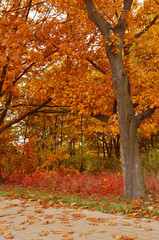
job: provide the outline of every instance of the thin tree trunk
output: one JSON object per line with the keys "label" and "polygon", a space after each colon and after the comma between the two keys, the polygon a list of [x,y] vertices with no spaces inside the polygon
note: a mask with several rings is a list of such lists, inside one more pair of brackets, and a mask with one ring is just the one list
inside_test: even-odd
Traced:
{"label": "thin tree trunk", "polygon": [[54,130],[54,140],[55,152],[56,154],[57,146],[57,139],[56,135],[57,125],[57,116],[55,116]]}
{"label": "thin tree trunk", "polygon": [[115,155],[119,160],[120,156],[120,146],[119,142],[120,136],[121,135],[117,134],[116,138],[113,139],[114,146],[115,150]]}
{"label": "thin tree trunk", "polygon": [[83,117],[81,114],[81,155],[85,154],[84,153],[84,146],[83,133]]}
{"label": "thin tree trunk", "polygon": [[61,123],[61,132],[60,136],[61,134],[60,139],[61,137],[60,141],[60,145],[62,146],[63,142],[63,116],[62,114]]}
{"label": "thin tree trunk", "polygon": [[103,149],[103,157],[105,160],[105,139],[104,132],[102,137]]}
{"label": "thin tree trunk", "polygon": [[99,140],[99,136],[97,132],[97,155],[99,160],[100,151]]}
{"label": "thin tree trunk", "polygon": [[1,162],[0,164],[0,184],[2,184],[3,183],[1,171]]}

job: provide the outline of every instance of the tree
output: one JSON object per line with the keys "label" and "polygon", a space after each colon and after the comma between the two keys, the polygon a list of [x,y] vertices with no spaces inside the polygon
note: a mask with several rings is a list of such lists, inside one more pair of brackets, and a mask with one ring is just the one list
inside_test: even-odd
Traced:
{"label": "tree", "polygon": [[[121,153],[122,163],[124,182],[124,193],[125,197],[129,198],[138,197],[144,196],[146,193],[141,166],[140,160],[138,143],[137,134],[137,129],[142,118],[145,118],[144,114],[147,112],[141,114],[140,116],[136,116],[132,102],[131,97],[129,78],[127,73],[124,67],[123,56],[124,40],[126,30],[129,23],[127,19],[128,15],[131,10],[133,1],[131,0],[125,0],[120,3],[121,12],[118,8],[119,5],[117,1],[108,1],[111,7],[115,7],[116,22],[114,22],[112,17],[111,22],[100,15],[98,10],[93,1],[94,0],[84,0],[88,13],[89,18],[91,19],[100,31],[102,35],[107,57],[110,63],[113,85],[114,92],[116,97],[118,109],[118,117],[120,129],[120,137]],[[146,111],[150,113],[147,116],[154,112],[155,108],[150,108]],[[117,39],[115,42],[115,38]]]}
{"label": "tree", "polygon": [[[0,1],[0,9],[1,13],[0,20],[0,50],[1,54],[0,61],[0,134],[7,130],[8,128],[26,118],[25,117],[33,114],[37,112],[49,103],[53,99],[48,95],[46,94],[45,83],[43,83],[41,76],[43,71],[49,67],[51,63],[57,60],[55,55],[59,48],[61,32],[59,28],[55,25],[60,21],[52,15],[51,10],[53,7],[49,0],[43,1],[35,1],[31,0],[23,1],[17,1]],[[35,100],[35,93],[39,92]],[[38,85],[38,92],[37,89],[37,83]],[[51,21],[49,20],[51,15]]]}

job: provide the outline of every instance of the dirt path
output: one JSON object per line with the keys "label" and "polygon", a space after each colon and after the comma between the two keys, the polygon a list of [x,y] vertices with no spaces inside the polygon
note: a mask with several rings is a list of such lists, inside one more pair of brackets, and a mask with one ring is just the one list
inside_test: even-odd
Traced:
{"label": "dirt path", "polygon": [[46,204],[41,201],[35,201],[20,199],[11,199],[0,197],[0,239],[31,240],[80,240],[84,239],[91,240],[110,240],[114,239],[127,240],[135,239],[140,240],[159,240],[159,222],[155,220],[143,218],[134,218],[121,215],[121,216],[102,213],[97,211],[91,211],[78,209],[73,209],[51,203]]}

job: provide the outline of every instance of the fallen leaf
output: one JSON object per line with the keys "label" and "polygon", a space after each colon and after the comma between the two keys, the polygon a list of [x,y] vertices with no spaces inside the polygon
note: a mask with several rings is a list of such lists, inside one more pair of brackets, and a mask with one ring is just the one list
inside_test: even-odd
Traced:
{"label": "fallen leaf", "polygon": [[136,205],[132,205],[134,206],[131,206],[131,210],[136,210],[141,209],[141,207]]}
{"label": "fallen leaf", "polygon": [[1,222],[0,220],[0,224],[6,223],[7,221],[6,220],[2,220]]}
{"label": "fallen leaf", "polygon": [[93,232],[83,232],[85,233],[80,233],[79,236],[81,236],[86,237],[86,236],[91,234]]}
{"label": "fallen leaf", "polygon": [[64,226],[70,227],[74,226],[74,224],[64,224]]}
{"label": "fallen leaf", "polygon": [[141,218],[139,218],[133,221],[136,223],[140,223],[142,219]]}
{"label": "fallen leaf", "polygon": [[123,226],[131,226],[131,224],[126,222],[122,223]]}
{"label": "fallen leaf", "polygon": [[78,207],[80,205],[77,203],[71,203],[71,207]]}
{"label": "fallen leaf", "polygon": [[148,228],[143,228],[147,231],[152,231],[152,228],[146,227]]}
{"label": "fallen leaf", "polygon": [[30,239],[33,240],[43,240],[41,239]]}
{"label": "fallen leaf", "polygon": [[120,239],[119,240],[123,237],[123,235],[117,234],[112,234],[112,237],[116,239]]}
{"label": "fallen leaf", "polygon": [[94,223],[89,223],[89,225],[93,225],[98,226],[100,224]]}
{"label": "fallen leaf", "polygon": [[35,213],[43,213],[45,212],[41,209],[37,209],[36,208]]}
{"label": "fallen leaf", "polygon": [[71,220],[78,220],[85,217],[85,214],[77,213],[73,213],[72,215],[73,219]]}
{"label": "fallen leaf", "polygon": [[0,231],[8,230],[10,227],[9,225],[3,225],[5,226],[0,226]]}
{"label": "fallen leaf", "polygon": [[96,222],[100,223],[105,221],[105,219],[99,218],[89,218],[85,219],[88,220],[92,222]]}
{"label": "fallen leaf", "polygon": [[75,232],[71,230],[66,232],[69,234],[73,234]]}
{"label": "fallen leaf", "polygon": [[7,233],[5,234],[2,235],[7,239],[11,239],[14,238],[12,234],[10,233]]}
{"label": "fallen leaf", "polygon": [[63,234],[63,237],[68,237],[68,234]]}
{"label": "fallen leaf", "polygon": [[45,215],[45,219],[49,219],[53,218],[53,215]]}
{"label": "fallen leaf", "polygon": [[34,215],[28,215],[27,217],[30,219],[35,219],[38,218]]}
{"label": "fallen leaf", "polygon": [[136,238],[138,236],[136,236],[132,234],[131,234],[128,236],[130,240],[132,240]]}
{"label": "fallen leaf", "polygon": [[135,217],[131,215],[130,215],[123,218],[126,219],[131,219]]}
{"label": "fallen leaf", "polygon": [[49,220],[41,224],[43,225],[52,224],[50,223],[55,223],[57,221],[53,220]]}
{"label": "fallen leaf", "polygon": [[52,230],[50,231],[54,234],[62,234],[63,230],[64,229],[58,229],[56,230]]}
{"label": "fallen leaf", "polygon": [[135,225],[136,228],[141,228],[141,225]]}
{"label": "fallen leaf", "polygon": [[48,231],[44,230],[40,233],[39,232],[39,236],[46,236],[50,233]]}
{"label": "fallen leaf", "polygon": [[136,238],[136,236],[132,234],[128,235],[130,236],[124,236],[119,239],[121,240],[132,240]]}
{"label": "fallen leaf", "polygon": [[26,228],[24,227],[19,227],[14,230],[18,231],[23,230]]}
{"label": "fallen leaf", "polygon": [[109,226],[116,226],[117,224],[117,222],[104,222],[104,225]]}
{"label": "fallen leaf", "polygon": [[73,240],[75,238],[71,237],[68,237],[63,239],[61,240]]}

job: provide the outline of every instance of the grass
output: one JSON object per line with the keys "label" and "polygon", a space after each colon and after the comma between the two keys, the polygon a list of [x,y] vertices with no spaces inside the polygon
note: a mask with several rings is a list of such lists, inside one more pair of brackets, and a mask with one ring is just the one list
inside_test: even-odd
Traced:
{"label": "grass", "polygon": [[[146,198],[141,199],[125,200],[123,196],[112,196],[96,197],[88,196],[84,198],[76,194],[70,195],[72,194],[68,194],[48,192],[47,189],[43,188],[24,187],[19,185],[13,185],[7,184],[5,185],[0,185],[0,195],[5,196],[12,198],[25,198],[35,200],[35,201],[40,199],[46,203],[51,201],[55,204],[62,204],[65,206],[74,206],[77,208],[83,208],[100,211],[107,213],[113,213],[126,214],[136,216],[142,216],[151,217],[159,220],[159,211],[158,204],[159,206],[158,199],[158,195],[151,195]],[[152,209],[149,208],[151,205]]]}

